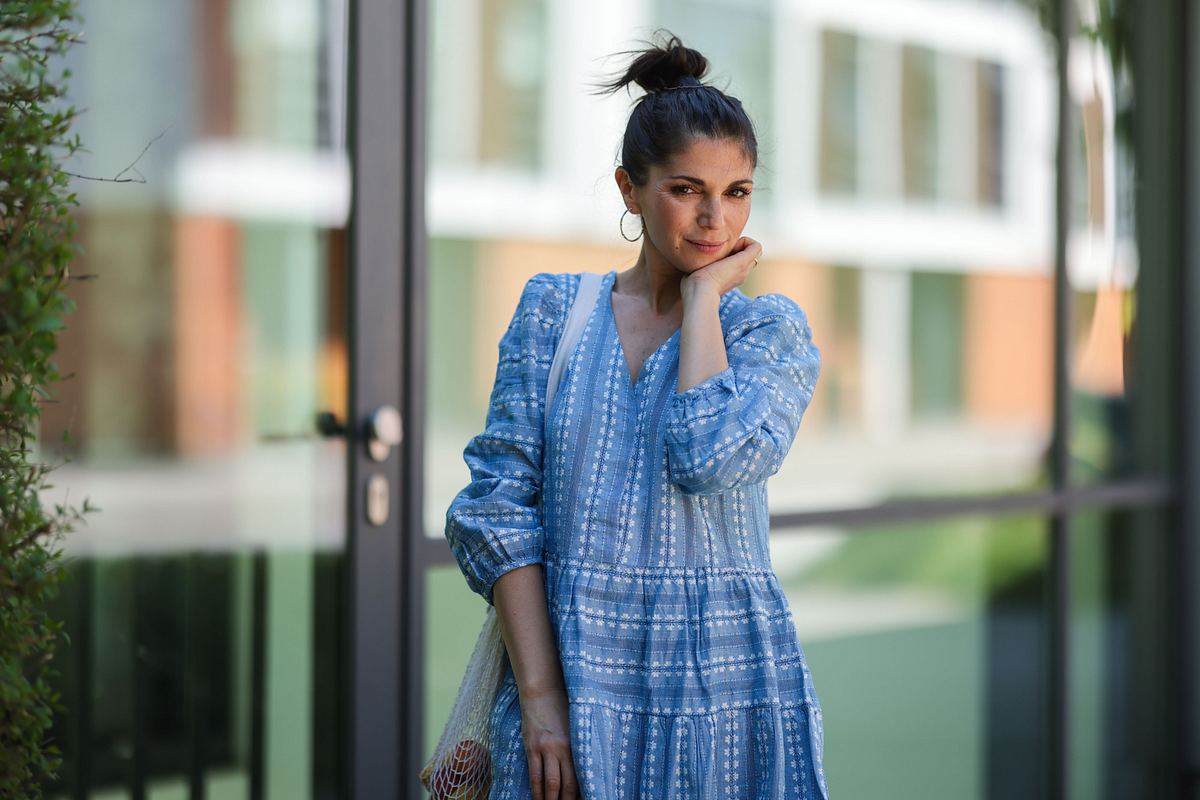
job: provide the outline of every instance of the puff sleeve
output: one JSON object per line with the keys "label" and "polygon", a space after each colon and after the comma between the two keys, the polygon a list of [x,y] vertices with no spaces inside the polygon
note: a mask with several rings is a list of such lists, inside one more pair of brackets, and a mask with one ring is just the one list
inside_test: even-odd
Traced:
{"label": "puff sleeve", "polygon": [[470,588],[492,603],[492,586],[499,576],[517,567],[541,562],[544,536],[540,506],[542,481],[543,419],[546,383],[563,322],[562,292],[558,276],[540,272],[527,281],[514,314],[499,344],[499,357],[484,430],[469,441],[463,453],[472,481],[455,496],[447,510],[445,536]]}
{"label": "puff sleeve", "polygon": [[775,293],[759,296],[736,310],[725,335],[729,367],[688,389],[673,395],[668,406],[665,439],[671,479],[689,494],[711,495],[765,480],[779,470],[793,442],[805,410],[811,400],[820,370],[820,350],[814,345],[805,312],[789,297]]}

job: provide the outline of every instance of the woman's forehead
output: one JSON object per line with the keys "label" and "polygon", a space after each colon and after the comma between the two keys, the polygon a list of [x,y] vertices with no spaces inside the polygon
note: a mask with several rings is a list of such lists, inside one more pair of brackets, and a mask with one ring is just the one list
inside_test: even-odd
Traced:
{"label": "woman's forehead", "polygon": [[663,163],[650,167],[658,179],[680,176],[695,178],[705,182],[730,182],[738,180],[751,180],[753,176],[753,165],[743,144],[736,139],[724,138],[697,137],[692,139],[682,148]]}

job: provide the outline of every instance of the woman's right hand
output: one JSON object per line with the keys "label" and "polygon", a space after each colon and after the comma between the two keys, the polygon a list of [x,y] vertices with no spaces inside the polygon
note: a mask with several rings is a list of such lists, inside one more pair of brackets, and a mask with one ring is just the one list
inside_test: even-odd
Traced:
{"label": "woman's right hand", "polygon": [[686,304],[690,293],[707,289],[713,292],[719,297],[732,289],[742,284],[756,265],[763,252],[762,244],[748,236],[741,236],[728,255],[686,275],[681,280],[680,289]]}
{"label": "woman's right hand", "polygon": [[578,786],[571,751],[568,698],[564,688],[530,689],[519,693],[523,735],[533,800],[578,800]]}

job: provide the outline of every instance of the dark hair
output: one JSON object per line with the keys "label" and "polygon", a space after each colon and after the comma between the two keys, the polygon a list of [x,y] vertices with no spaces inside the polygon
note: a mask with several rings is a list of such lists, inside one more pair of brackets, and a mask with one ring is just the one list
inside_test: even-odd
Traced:
{"label": "dark hair", "polygon": [[708,61],[701,53],[684,45],[679,37],[662,30],[669,38],[662,44],[649,43],[648,49],[624,52],[637,55],[622,76],[598,85],[598,94],[612,93],[635,83],[646,91],[631,112],[624,135],[621,152],[621,164],[628,172],[635,185],[645,185],[650,166],[663,164],[697,137],[728,138],[739,141],[753,165],[757,166],[758,145],[754,127],[740,100],[701,80],[708,68]]}

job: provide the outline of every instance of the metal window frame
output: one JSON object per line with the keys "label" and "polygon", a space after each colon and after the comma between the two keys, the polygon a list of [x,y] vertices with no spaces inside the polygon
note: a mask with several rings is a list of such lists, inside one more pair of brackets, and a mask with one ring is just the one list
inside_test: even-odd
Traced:
{"label": "metal window frame", "polygon": [[1175,638],[1179,646],[1173,679],[1178,681],[1182,713],[1175,721],[1174,739],[1178,744],[1180,779],[1179,798],[1200,797],[1200,592],[1195,585],[1200,576],[1200,475],[1200,423],[1187,411],[1200,407],[1200,277],[1200,165],[1200,153],[1195,149],[1200,127],[1200,48],[1185,46],[1200,40],[1200,12],[1195,3],[1176,3],[1179,15],[1175,46],[1181,51],[1181,83],[1178,104],[1181,126],[1177,167],[1183,183],[1177,207],[1181,215],[1180,306],[1180,364],[1179,437],[1182,447],[1180,470],[1181,492],[1174,556],[1177,571],[1172,579],[1178,588],[1177,607],[1180,611]]}

